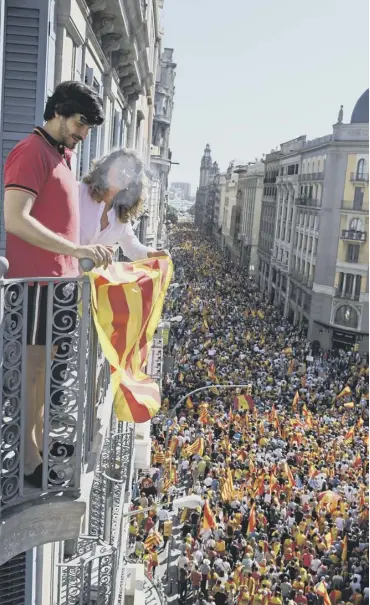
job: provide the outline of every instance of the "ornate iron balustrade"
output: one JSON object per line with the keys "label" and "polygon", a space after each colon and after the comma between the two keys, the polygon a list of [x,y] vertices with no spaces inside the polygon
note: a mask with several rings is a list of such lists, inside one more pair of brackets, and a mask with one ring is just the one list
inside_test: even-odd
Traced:
{"label": "ornate iron balustrade", "polygon": [[342,230],[341,238],[347,240],[351,240],[355,241],[366,242],[367,237],[367,233],[362,231],[348,230]]}
{"label": "ornate iron balustrade", "polygon": [[114,601],[114,586],[116,551],[114,547],[103,542],[99,538],[90,536],[82,536],[78,543],[76,554],[57,566],[60,570],[60,576],[58,584],[58,596],[57,605],[70,605],[94,603],[98,605],[112,605]]}
{"label": "ornate iron balustrade", "polygon": [[[3,363],[0,372],[2,395],[1,407],[0,476],[1,499],[0,510],[18,504],[25,498],[29,500],[36,499],[43,493],[62,492],[78,493],[85,451],[89,447],[90,429],[86,430],[86,404],[92,393],[85,390],[91,380],[89,359],[93,360],[96,347],[94,332],[90,319],[90,286],[88,278],[63,280],[59,278],[33,280],[32,285],[25,279],[12,280],[0,279],[0,355]],[[45,342],[44,355],[31,365],[31,358],[36,349],[27,345],[33,328],[27,323],[28,309],[38,300],[41,305],[40,310]],[[29,474],[33,469],[27,468],[32,448],[43,452],[42,479],[40,487],[32,487],[24,477],[25,471]],[[33,388],[34,392],[33,405],[35,409],[30,408],[30,392]],[[31,440],[32,428],[36,424],[36,440]],[[31,367],[36,369],[31,376]]]}
{"label": "ornate iron balustrade", "polygon": [[363,182],[368,183],[369,181],[369,175],[368,173],[360,172],[354,172],[356,173],[351,173],[351,177],[350,178],[352,182]]}

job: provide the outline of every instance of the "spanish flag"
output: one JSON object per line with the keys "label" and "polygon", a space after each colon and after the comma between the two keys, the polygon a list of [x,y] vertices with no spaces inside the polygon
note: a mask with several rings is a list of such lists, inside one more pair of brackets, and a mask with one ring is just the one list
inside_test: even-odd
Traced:
{"label": "spanish flag", "polygon": [[318,499],[319,501],[318,510],[325,508],[331,513],[335,511],[341,498],[339,494],[330,490],[319,493]]}
{"label": "spanish flag", "polygon": [[325,585],[323,581],[321,581],[318,585],[315,590],[316,594],[322,598],[323,598],[324,604],[325,605],[331,605],[331,601],[329,596]]}
{"label": "spanish flag", "polygon": [[212,529],[216,527],[217,525],[214,514],[213,513],[211,509],[208,500],[206,498],[203,510],[203,518],[202,529]]}
{"label": "spanish flag", "polygon": [[159,387],[154,380],[144,373],[153,340],[154,333],[160,320],[165,295],[173,273],[172,261],[166,256],[128,263],[114,263],[106,269],[95,269],[88,274],[91,285],[91,307],[95,325],[102,350],[110,365],[111,375],[111,384],[116,414],[119,421],[145,422],[151,419],[160,409],[160,396]]}
{"label": "spanish flag", "polygon": [[247,530],[247,534],[253,533],[255,531],[256,527],[256,506],[254,502],[250,510]]}
{"label": "spanish flag", "polygon": [[337,395],[337,399],[338,399],[347,395],[351,394],[351,388],[347,385],[346,385],[341,392]]}
{"label": "spanish flag", "polygon": [[244,410],[253,411],[254,407],[254,403],[253,398],[249,395],[239,395],[234,398],[234,408],[239,411]]}
{"label": "spanish flag", "polygon": [[341,559],[343,562],[347,560],[348,550],[348,535],[345,535],[343,542],[342,552]]}

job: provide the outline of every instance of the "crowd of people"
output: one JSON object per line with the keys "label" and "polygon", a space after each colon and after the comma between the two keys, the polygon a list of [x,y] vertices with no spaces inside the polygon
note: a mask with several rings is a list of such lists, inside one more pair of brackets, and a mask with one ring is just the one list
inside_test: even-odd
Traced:
{"label": "crowd of people", "polygon": [[[225,260],[214,244],[193,230],[184,228],[174,234],[176,275],[182,274],[181,296],[173,297],[167,303],[168,315],[181,313],[182,320],[172,332],[169,346],[175,361],[175,373],[167,376],[164,385],[164,407],[153,423],[153,457],[150,475],[144,476],[136,493],[136,505],[144,509],[153,506],[152,511],[142,513],[130,524],[130,536],[137,555],[148,558],[153,572],[158,564],[158,549],[164,548],[171,534],[170,503],[179,487],[202,498],[203,506],[180,511],[178,575],[180,601],[214,605],[366,605],[368,601],[368,364],[357,351],[313,352],[303,330],[290,324],[248,277],[244,268]],[[206,385],[210,388],[187,396],[190,392]],[[227,385],[247,385],[241,388],[221,389]]]}

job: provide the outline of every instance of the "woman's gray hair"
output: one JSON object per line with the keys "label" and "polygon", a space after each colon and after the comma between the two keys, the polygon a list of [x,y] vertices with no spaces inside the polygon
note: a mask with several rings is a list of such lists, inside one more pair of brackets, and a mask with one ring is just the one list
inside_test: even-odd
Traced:
{"label": "woman's gray hair", "polygon": [[[89,185],[90,194],[96,201],[101,202],[104,194],[113,186],[116,188],[122,187],[113,199],[112,204],[120,221],[127,222],[139,214],[144,199],[145,167],[138,153],[133,149],[120,148],[112,151],[98,159],[93,161],[91,168],[88,174],[83,177],[83,182]],[[114,176],[108,175],[113,167],[115,170]]]}

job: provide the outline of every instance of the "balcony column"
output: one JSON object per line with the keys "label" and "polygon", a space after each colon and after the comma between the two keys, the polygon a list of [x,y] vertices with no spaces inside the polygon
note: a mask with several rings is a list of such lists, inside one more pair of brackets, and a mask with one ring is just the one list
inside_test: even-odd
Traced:
{"label": "balcony column", "polygon": [[353,283],[352,288],[352,297],[353,301],[355,299],[355,295],[357,279],[357,275],[354,275]]}
{"label": "balcony column", "polygon": [[347,274],[345,272],[344,275],[342,288],[341,295],[342,298],[344,296],[346,289]]}

